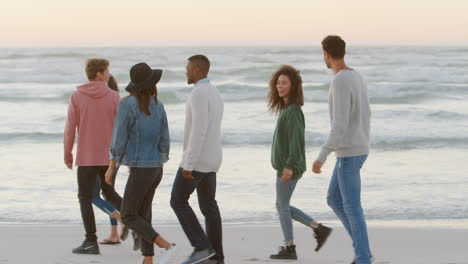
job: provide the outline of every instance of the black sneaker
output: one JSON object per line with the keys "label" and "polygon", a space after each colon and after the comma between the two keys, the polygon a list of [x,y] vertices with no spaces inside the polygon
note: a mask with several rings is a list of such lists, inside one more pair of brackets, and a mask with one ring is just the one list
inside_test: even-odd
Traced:
{"label": "black sneaker", "polygon": [[136,251],[140,249],[141,248],[141,244],[142,240],[141,236],[137,233],[133,231],[131,232],[133,239],[133,250]]}
{"label": "black sneaker", "polygon": [[297,256],[295,248],[297,246],[293,245],[292,246],[288,246],[284,247],[284,246],[279,247],[279,252],[276,254],[274,254],[270,255],[270,259],[284,259],[297,260]]}
{"label": "black sneaker", "polygon": [[98,254],[100,253],[99,248],[97,241],[87,241],[85,240],[82,244],[82,245],[72,250],[72,253],[77,254]]}
{"label": "black sneaker", "polygon": [[331,234],[332,230],[331,228],[324,226],[321,224],[319,224],[317,228],[314,229],[314,236],[317,241],[317,245],[315,249],[316,252],[320,250],[325,243],[330,234]]}

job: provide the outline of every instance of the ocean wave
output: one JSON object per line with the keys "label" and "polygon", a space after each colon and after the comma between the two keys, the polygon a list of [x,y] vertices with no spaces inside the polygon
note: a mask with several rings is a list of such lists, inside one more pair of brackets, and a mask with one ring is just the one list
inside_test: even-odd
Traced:
{"label": "ocean wave", "polygon": [[[366,219],[373,221],[377,221],[381,220],[385,221],[419,220],[423,221],[440,220],[449,220],[468,219],[468,212],[456,206],[450,206],[449,208],[419,207],[410,201],[398,201],[399,206],[395,207],[391,204],[380,205],[371,207],[368,203],[366,207]],[[31,211],[24,212],[22,211],[10,212],[5,216],[0,217],[0,223],[23,224],[51,223],[60,225],[63,224],[81,224],[80,216],[74,212],[70,215],[67,210],[60,208],[55,210],[58,213],[53,213],[46,215],[31,214]],[[228,224],[274,224],[276,213],[269,208],[252,212],[252,210],[237,208],[224,208],[225,214],[222,221]],[[330,221],[336,220],[336,216],[330,210],[316,209],[314,216],[318,219]],[[162,224],[178,224],[177,220],[166,211],[159,215],[158,221]],[[103,218],[99,218],[95,220],[97,224],[107,224],[108,220]],[[21,205],[10,201],[9,201],[17,206]]]}
{"label": "ocean wave", "polygon": [[428,137],[424,138],[416,137],[408,137],[386,138],[379,137],[371,140],[371,148],[385,151],[388,150],[405,150],[427,148],[434,149],[438,148],[455,147],[461,147],[465,148],[468,147],[468,137],[462,137],[458,138],[454,137]]}
{"label": "ocean wave", "polygon": [[422,93],[414,93],[412,94],[411,94],[395,96],[390,95],[386,96],[370,96],[369,100],[371,104],[409,104],[420,103],[432,98],[439,98],[440,100],[440,97],[432,96],[430,94]]}
{"label": "ocean wave", "polygon": [[[405,137],[401,136],[393,137],[388,137],[378,136],[371,139],[371,149],[385,151],[404,150],[428,148],[431,149],[451,147],[468,147],[468,137]],[[223,132],[223,144],[227,146],[269,146],[272,142],[272,133],[258,132],[252,132],[248,133],[244,132]],[[4,143],[27,142],[60,142],[63,138],[63,133],[39,132],[16,132],[14,133],[0,133],[0,142]],[[324,142],[325,136],[314,132],[306,131],[306,147],[320,147]],[[172,131],[171,138],[171,143],[183,143],[183,135],[182,131]]]}
{"label": "ocean wave", "polygon": [[[38,95],[29,96],[19,95],[21,96],[9,95],[0,95],[0,102],[7,102],[18,103],[25,102],[23,103],[30,102],[38,102],[51,103],[68,104],[71,96],[74,90],[71,90],[55,96],[36,96]],[[158,91],[158,98],[166,104],[171,104],[185,102],[185,98],[179,95],[178,91]],[[123,91],[121,97],[127,96]]]}
{"label": "ocean wave", "polygon": [[39,58],[43,59],[52,58],[63,58],[65,59],[70,58],[74,59],[75,58],[86,58],[95,57],[99,54],[91,53],[67,52],[61,52],[59,53],[53,53],[25,54],[15,53],[0,57],[0,60],[6,60],[27,59],[35,59]]}
{"label": "ocean wave", "polygon": [[[451,100],[464,100],[465,95],[421,93],[402,94],[394,93],[398,95],[370,95],[369,100],[371,104],[382,105],[407,104],[418,104],[434,100],[446,99]],[[217,86],[221,93],[225,102],[237,102],[262,101],[266,100],[269,89],[268,84],[261,87],[252,85],[247,85],[238,83],[236,84],[222,84]],[[10,94],[0,94],[0,102],[9,102],[18,103],[37,102],[67,104],[74,90],[69,90],[55,95],[42,95],[32,94],[28,95],[20,94]],[[158,90],[158,97],[161,101],[167,104],[176,104],[185,103],[191,91],[182,87],[171,87],[171,90]],[[328,97],[327,92],[329,88],[327,84],[321,85],[308,85],[304,86],[304,96],[305,102],[324,103],[328,102]],[[121,92],[121,97],[126,96],[126,92]]]}
{"label": "ocean wave", "polygon": [[427,114],[427,115],[429,118],[447,120],[464,120],[468,119],[468,114],[463,114],[454,112],[446,111],[438,111],[431,113]]}
{"label": "ocean wave", "polygon": [[39,143],[48,142],[57,142],[63,139],[63,133],[40,132],[17,132],[13,133],[0,133],[0,142],[5,143],[9,143],[13,144],[19,142],[35,142]]}

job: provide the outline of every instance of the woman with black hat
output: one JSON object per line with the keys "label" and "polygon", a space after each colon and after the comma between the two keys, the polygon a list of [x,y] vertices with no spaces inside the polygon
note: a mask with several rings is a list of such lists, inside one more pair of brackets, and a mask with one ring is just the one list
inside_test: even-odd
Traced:
{"label": "woman with black hat", "polygon": [[143,238],[141,249],[144,258],[143,263],[153,263],[154,249],[154,244],[164,249],[159,263],[165,263],[176,246],[168,242],[154,230],[151,223],[152,217],[152,203],[155,191],[162,178],[163,164],[168,161],[170,142],[167,118],[163,105],[157,98],[157,89],[156,85],[161,78],[162,70],[152,69],[145,63],[140,63],[133,66],[130,71],[131,81],[126,88],[130,95],[122,99],[118,108],[113,130],[112,143],[110,150],[110,164],[106,174],[106,183],[112,183],[112,175],[116,164],[129,166],[130,174],[125,189],[121,210],[122,220],[128,227],[138,233]]}

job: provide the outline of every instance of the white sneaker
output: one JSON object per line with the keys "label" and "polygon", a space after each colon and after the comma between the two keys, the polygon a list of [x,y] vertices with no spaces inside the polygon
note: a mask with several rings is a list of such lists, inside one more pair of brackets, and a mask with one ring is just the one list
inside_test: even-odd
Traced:
{"label": "white sneaker", "polygon": [[173,256],[176,250],[176,244],[171,244],[171,247],[168,249],[160,249],[159,260],[159,264],[165,264],[169,263],[170,260]]}

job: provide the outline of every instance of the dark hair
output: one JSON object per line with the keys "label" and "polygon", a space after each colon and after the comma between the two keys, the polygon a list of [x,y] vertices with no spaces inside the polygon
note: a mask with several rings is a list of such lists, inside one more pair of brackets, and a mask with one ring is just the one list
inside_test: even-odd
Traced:
{"label": "dark hair", "polygon": [[103,73],[109,66],[109,61],[105,59],[103,59],[91,58],[86,61],[86,71],[87,77],[89,81],[93,81],[96,77],[98,72],[99,72]]}
{"label": "dark hair", "polygon": [[119,92],[118,84],[117,83],[113,75],[111,75],[108,81],[108,84],[109,88],[117,92]]}
{"label": "dark hair", "polygon": [[198,68],[202,70],[205,74],[208,74],[210,67],[210,62],[208,58],[206,56],[202,55],[198,54],[200,55],[194,55],[188,58],[188,62],[189,61],[196,64]]}
{"label": "dark hair", "polygon": [[[290,104],[296,104],[299,106],[304,106],[304,100],[302,83],[302,79],[299,71],[293,67],[288,65],[283,65],[275,72],[274,72],[269,83],[268,106],[270,111],[276,113],[280,113]],[[288,100],[288,104],[285,103],[283,99],[279,95],[276,86],[280,75],[284,75],[288,77],[291,83],[291,87],[290,94]]]}
{"label": "dark hair", "polygon": [[140,111],[143,112],[148,115],[151,115],[151,111],[150,113],[149,108],[151,102],[151,98],[155,99],[156,104],[158,103],[157,96],[157,90],[156,85],[155,83],[152,87],[144,89],[140,89],[136,91],[131,92],[130,94],[134,96],[137,99],[139,106]]}
{"label": "dark hair", "polygon": [[326,37],[325,37],[322,42],[322,46],[323,50],[327,52],[332,58],[336,59],[340,59],[344,57],[346,52],[346,44],[344,40],[340,37],[335,35],[330,35]]}

